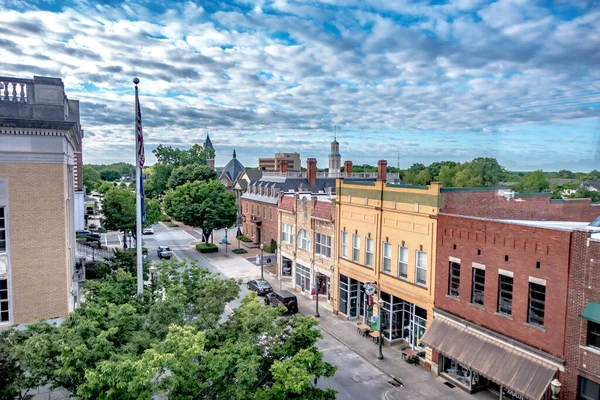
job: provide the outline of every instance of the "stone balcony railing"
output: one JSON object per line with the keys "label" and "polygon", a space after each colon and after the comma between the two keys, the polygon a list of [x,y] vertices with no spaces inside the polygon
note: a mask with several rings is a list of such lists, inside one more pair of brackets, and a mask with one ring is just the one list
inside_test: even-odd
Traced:
{"label": "stone balcony railing", "polygon": [[31,79],[26,79],[0,76],[0,101],[20,103],[29,103],[33,101],[33,96],[30,94],[34,92],[31,87],[34,81]]}
{"label": "stone balcony railing", "polygon": [[[274,171],[263,171],[262,174],[263,177],[286,177],[307,178],[307,171],[298,172],[300,171],[290,171],[286,172]],[[336,177],[345,178],[357,178],[372,179],[376,179],[378,175],[377,172],[354,172],[349,175],[343,172],[342,172],[337,176],[332,176],[332,178]],[[387,173],[387,179],[389,180],[400,179],[400,175],[397,173]],[[330,177],[328,172],[317,172],[317,178],[323,178]]]}

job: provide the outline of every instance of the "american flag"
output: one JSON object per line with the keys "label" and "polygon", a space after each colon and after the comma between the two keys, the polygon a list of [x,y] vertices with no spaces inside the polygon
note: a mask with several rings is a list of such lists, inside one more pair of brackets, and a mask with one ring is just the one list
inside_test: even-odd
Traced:
{"label": "american flag", "polygon": [[139,171],[138,176],[139,181],[140,179],[140,190],[141,210],[141,214],[142,222],[146,222],[146,213],[145,206],[143,180],[142,168],[145,162],[145,155],[143,141],[142,121],[140,104],[136,86],[136,103],[137,107],[136,130],[137,135],[136,140],[136,152]]}

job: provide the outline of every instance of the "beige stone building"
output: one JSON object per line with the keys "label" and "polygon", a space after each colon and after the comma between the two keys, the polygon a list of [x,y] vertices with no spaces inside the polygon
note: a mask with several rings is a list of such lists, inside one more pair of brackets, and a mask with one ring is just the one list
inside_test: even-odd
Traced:
{"label": "beige stone building", "polygon": [[77,154],[81,152],[82,133],[79,120],[79,101],[66,98],[62,80],[57,78],[35,77],[31,79],[23,79],[0,77],[0,327],[16,324],[27,323],[42,319],[64,318],[79,302],[79,282],[82,276],[75,263],[75,169]]}
{"label": "beige stone building", "polygon": [[299,192],[288,194],[281,192],[278,211],[279,221],[279,232],[278,275],[280,279],[292,281],[297,291],[310,298],[314,298],[318,289],[320,300],[331,302],[335,290],[333,286],[335,279],[335,228],[334,224],[335,206],[335,196],[330,194],[316,194]]}
{"label": "beige stone building", "polygon": [[264,171],[281,171],[281,161],[284,161],[287,167],[285,171],[287,172],[288,168],[291,171],[301,171],[301,161],[299,153],[276,153],[274,157],[263,158],[259,158],[259,170]]}

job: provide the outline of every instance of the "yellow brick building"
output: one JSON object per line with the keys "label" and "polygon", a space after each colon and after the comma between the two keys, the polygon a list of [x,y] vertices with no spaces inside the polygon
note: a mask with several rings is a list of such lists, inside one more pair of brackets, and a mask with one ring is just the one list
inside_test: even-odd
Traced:
{"label": "yellow brick building", "polygon": [[[349,180],[337,179],[336,217],[337,275],[338,285],[334,300],[334,309],[341,317],[367,323],[373,315],[380,316],[383,335],[387,343],[405,343],[414,349],[424,358],[431,355],[420,343],[420,338],[433,319],[437,214],[444,201],[440,191],[442,185],[436,182],[426,187],[411,186],[386,183],[385,161],[379,161],[379,179],[375,182],[353,182]],[[375,284],[376,293],[369,298],[364,290],[367,283]],[[384,300],[380,313],[378,305],[379,299]]]}

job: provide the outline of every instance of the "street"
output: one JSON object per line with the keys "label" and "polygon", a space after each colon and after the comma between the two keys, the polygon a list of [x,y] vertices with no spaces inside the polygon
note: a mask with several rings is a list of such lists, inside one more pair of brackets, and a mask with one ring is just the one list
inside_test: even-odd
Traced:
{"label": "street", "polygon": [[[378,398],[386,398],[385,393],[395,389],[388,383],[389,377],[370,364],[352,350],[326,332],[322,331],[323,337],[316,346],[323,352],[325,360],[338,367],[336,374],[332,379],[321,380],[318,384],[323,388],[328,387],[338,391],[337,398],[343,400],[364,400]],[[160,245],[168,245],[177,259],[186,259],[190,261],[196,261],[199,265],[208,269],[213,273],[220,273],[230,278],[240,279],[244,282],[255,278],[260,277],[260,268],[256,265],[256,270],[251,272],[244,270],[227,269],[229,271],[221,271],[204,257],[189,246],[190,242],[199,238],[199,234],[195,231],[191,232],[167,228],[161,224],[156,224],[154,228],[154,235],[143,235],[144,247],[148,248],[149,257],[154,262],[159,262],[155,249]],[[231,309],[238,307],[243,297],[248,293],[246,285],[242,284],[239,298],[229,303],[227,307]],[[110,243],[119,244],[115,234],[109,235]]]}

